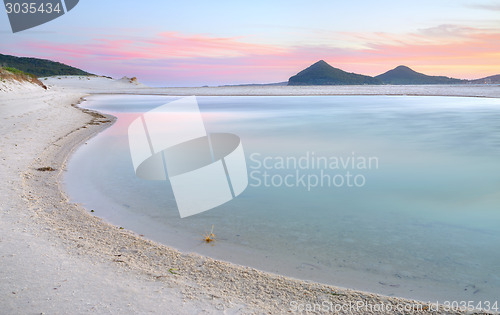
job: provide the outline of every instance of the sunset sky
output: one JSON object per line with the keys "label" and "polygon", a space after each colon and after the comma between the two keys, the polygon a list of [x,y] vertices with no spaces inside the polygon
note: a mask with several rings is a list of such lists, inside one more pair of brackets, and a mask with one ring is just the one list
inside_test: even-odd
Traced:
{"label": "sunset sky", "polygon": [[156,86],[189,86],[280,82],[320,59],[346,71],[372,75],[377,75],[399,65],[407,65],[417,71],[432,75],[443,75],[466,79],[473,79],[500,73],[500,1],[423,0],[419,1],[297,1],[293,0],[281,1],[130,1],[82,0],[72,11],[53,21],[30,30],[12,34],[5,10],[0,14],[0,53],[51,59],[72,65],[93,73],[116,77],[137,76],[141,82]]}

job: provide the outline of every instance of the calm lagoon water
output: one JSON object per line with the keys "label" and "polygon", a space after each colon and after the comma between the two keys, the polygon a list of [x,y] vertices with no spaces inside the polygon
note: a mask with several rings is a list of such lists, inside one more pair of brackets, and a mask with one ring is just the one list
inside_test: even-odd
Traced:
{"label": "calm lagoon water", "polygon": [[[500,133],[500,101],[496,99],[445,97],[380,96],[228,97],[197,97],[208,132],[226,132],[238,135],[242,141],[250,176],[248,188],[236,199],[204,213],[180,220],[169,181],[146,181],[135,177],[128,146],[127,132],[128,124],[140,114],[178,98],[162,96],[93,96],[82,106],[118,116],[116,123],[77,150],[70,160],[65,178],[65,187],[71,198],[107,221],[184,251],[191,251],[293,277],[379,293],[433,301],[497,301],[500,290]],[[202,236],[213,226],[217,239],[214,246],[202,243]],[[339,163],[340,167],[312,167],[313,159]],[[321,176],[336,177],[334,182],[313,185]],[[303,160],[299,166],[280,164],[286,158],[290,162]],[[279,184],[289,174],[289,185]],[[372,165],[361,163],[371,158]],[[301,176],[305,176],[306,185],[302,185]]]}

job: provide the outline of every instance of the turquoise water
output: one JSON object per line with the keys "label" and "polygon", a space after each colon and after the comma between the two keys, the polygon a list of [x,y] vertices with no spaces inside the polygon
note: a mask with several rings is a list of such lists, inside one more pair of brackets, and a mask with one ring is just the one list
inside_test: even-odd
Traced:
{"label": "turquoise water", "polygon": [[[247,160],[249,187],[236,199],[202,214],[180,219],[169,183],[142,180],[135,177],[128,146],[127,131],[129,123],[141,113],[179,98],[160,96],[94,96],[82,105],[119,117],[114,125],[78,149],[70,160],[65,178],[65,186],[71,198],[110,222],[171,246],[293,277],[379,293],[433,301],[497,301],[500,288],[500,101],[495,99],[444,97],[372,96],[233,97],[199,97],[198,101],[208,132],[226,132],[238,135],[241,139]],[[217,240],[213,246],[200,241],[213,225]],[[283,183],[287,175],[289,186]]]}

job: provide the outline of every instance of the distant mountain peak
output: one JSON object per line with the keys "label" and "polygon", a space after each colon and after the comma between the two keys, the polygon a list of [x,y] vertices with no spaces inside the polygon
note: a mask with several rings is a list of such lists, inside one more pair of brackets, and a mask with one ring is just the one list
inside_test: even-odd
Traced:
{"label": "distant mountain peak", "polygon": [[371,77],[353,73],[349,73],[337,68],[333,67],[323,60],[320,60],[291,77],[288,82],[288,85],[352,85],[375,84],[381,84],[378,80]]}
{"label": "distant mountain peak", "polygon": [[412,72],[416,73],[416,71],[407,66],[403,65],[400,65],[395,68],[392,70],[399,71],[403,71]]}
{"label": "distant mountain peak", "polygon": [[335,68],[333,67],[325,61],[323,60],[319,60],[307,68],[305,69],[314,68],[312,69],[319,68],[330,68],[328,69]]}
{"label": "distant mountain peak", "polygon": [[382,74],[375,77],[381,81],[385,84],[405,85],[408,84],[450,84],[463,83],[463,81],[458,79],[450,78],[443,76],[432,76],[426,75],[422,73],[417,72],[410,68],[403,65],[397,67]]}
{"label": "distant mountain peak", "polygon": [[327,63],[327,62],[323,60],[320,60],[313,64],[314,65],[324,65],[322,64],[327,65],[331,66]]}

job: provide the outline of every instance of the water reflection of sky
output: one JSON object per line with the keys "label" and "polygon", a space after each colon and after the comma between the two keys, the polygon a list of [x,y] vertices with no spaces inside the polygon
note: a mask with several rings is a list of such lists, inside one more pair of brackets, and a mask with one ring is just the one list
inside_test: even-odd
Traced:
{"label": "water reflection of sky", "polygon": [[[368,182],[362,189],[322,188],[308,191],[301,188],[267,187],[250,187],[239,197],[229,203],[200,215],[180,220],[168,182],[150,182],[136,179],[131,165],[126,134],[127,126],[142,110],[147,111],[176,98],[172,97],[124,96],[93,97],[86,105],[118,116],[117,123],[77,151],[70,163],[66,181],[69,192],[73,199],[95,209],[101,208],[97,212],[107,219],[168,244],[171,239],[182,234],[177,247],[265,269],[274,264],[282,266],[271,270],[303,278],[351,286],[354,278],[367,278],[358,288],[389,294],[378,282],[397,281],[402,287],[394,294],[412,297],[430,298],[439,294],[427,288],[436,287],[448,298],[470,298],[464,286],[474,284],[482,289],[474,298],[493,298],[500,288],[497,263],[500,259],[500,252],[495,250],[500,242],[500,162],[500,112],[498,100],[448,97],[360,97],[356,96],[310,97],[202,97],[198,99],[208,132],[228,132],[240,135],[247,158],[256,151],[263,156],[300,156],[312,151],[318,156],[378,156],[380,169],[363,172]],[[198,247],[198,236],[213,224],[226,245],[210,249]],[[302,268],[303,263],[318,265],[320,269],[313,271]],[[270,170],[270,174],[280,174],[290,170]],[[350,276],[342,282],[342,274]]]}

